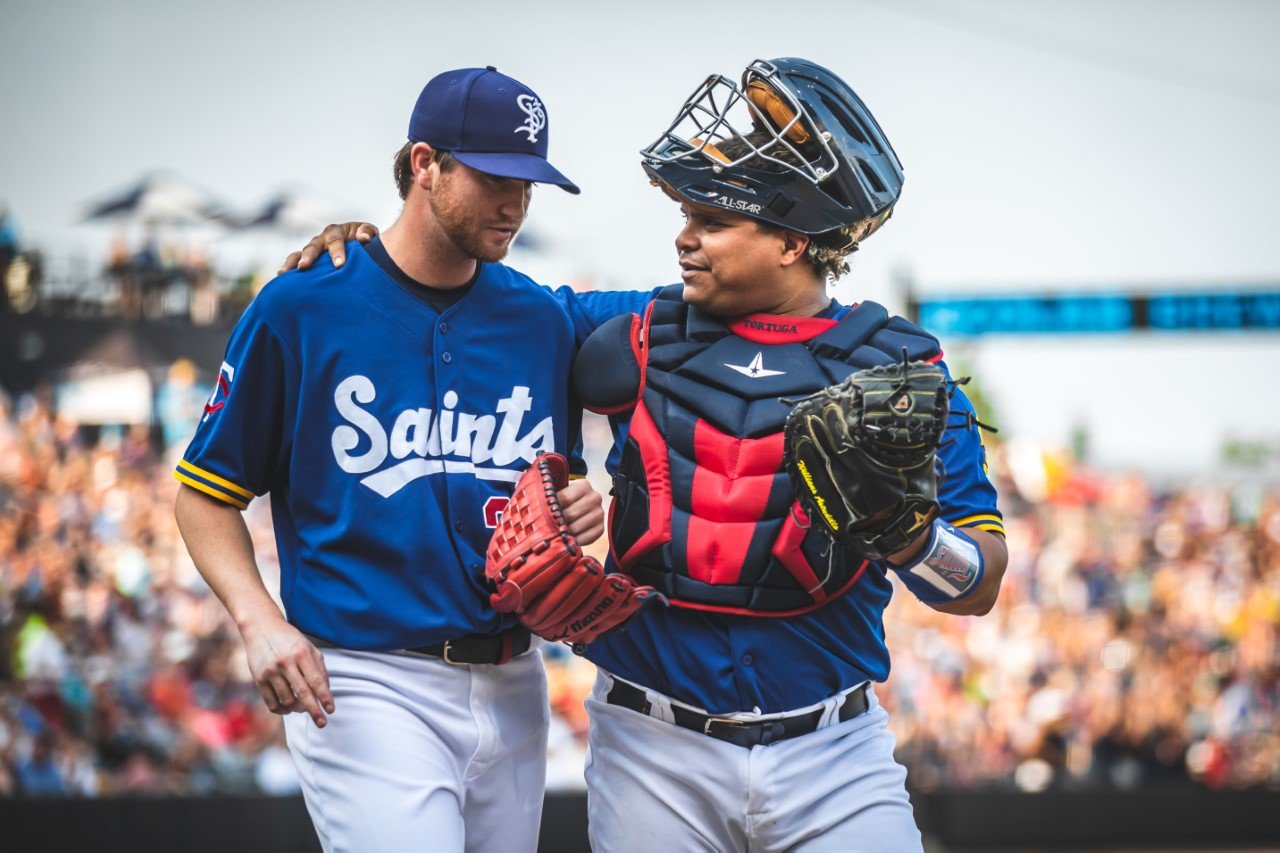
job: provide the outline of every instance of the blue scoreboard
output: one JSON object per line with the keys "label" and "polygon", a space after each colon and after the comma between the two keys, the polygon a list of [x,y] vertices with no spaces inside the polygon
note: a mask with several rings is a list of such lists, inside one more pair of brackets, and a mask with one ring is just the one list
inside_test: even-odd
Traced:
{"label": "blue scoreboard", "polygon": [[1224,287],[1210,290],[1156,292],[1139,296],[1115,292],[1059,293],[1048,295],[950,296],[923,299],[911,307],[920,324],[935,334],[947,337],[971,337],[994,334],[1113,334],[1143,330],[1166,331],[1207,331],[1224,332],[1254,330],[1280,331],[1280,289],[1236,289]]}

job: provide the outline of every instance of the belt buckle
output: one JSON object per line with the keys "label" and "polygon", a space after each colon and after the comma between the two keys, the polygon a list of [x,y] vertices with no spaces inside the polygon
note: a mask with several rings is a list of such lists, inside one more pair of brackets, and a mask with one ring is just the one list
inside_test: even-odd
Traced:
{"label": "belt buckle", "polygon": [[754,730],[758,732],[757,745],[766,746],[785,738],[786,732],[785,727],[781,720],[775,720],[756,722],[751,723],[727,718],[710,717],[704,725],[704,734],[721,739],[711,731],[712,725],[717,723],[737,730]]}
{"label": "belt buckle", "polygon": [[470,665],[467,662],[455,661],[450,658],[450,653],[453,645],[451,641],[445,641],[443,644],[441,659],[448,665],[461,667]]}
{"label": "belt buckle", "polygon": [[704,724],[703,731],[704,734],[715,737],[710,728],[715,724],[719,724],[731,727],[742,728],[747,726],[748,724],[742,721],[729,718],[719,717],[708,717]]}

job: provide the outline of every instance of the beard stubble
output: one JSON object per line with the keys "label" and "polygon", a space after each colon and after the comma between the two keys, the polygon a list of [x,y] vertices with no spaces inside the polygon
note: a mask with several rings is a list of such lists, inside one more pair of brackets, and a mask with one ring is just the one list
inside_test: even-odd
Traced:
{"label": "beard stubble", "polygon": [[483,235],[485,226],[481,216],[452,193],[448,192],[446,184],[445,191],[431,194],[430,203],[434,216],[441,229],[460,251],[471,257],[483,262],[494,263],[506,258],[513,238],[499,245],[485,242]]}

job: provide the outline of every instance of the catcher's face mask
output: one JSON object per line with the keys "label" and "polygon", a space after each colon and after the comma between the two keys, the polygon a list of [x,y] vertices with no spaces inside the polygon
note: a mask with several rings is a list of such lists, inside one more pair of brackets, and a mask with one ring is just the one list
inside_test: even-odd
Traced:
{"label": "catcher's face mask", "polygon": [[[757,157],[816,185],[840,166],[830,148],[831,134],[818,129],[812,118],[795,96],[777,83],[777,70],[768,62],[757,60],[745,69],[742,88],[722,74],[711,75],[688,99],[668,129],[641,154],[653,164],[681,163],[696,168],[710,166],[713,173],[719,175]],[[748,149],[734,158],[727,157],[719,146],[731,139],[740,140]],[[757,129],[768,138],[757,144],[746,137]],[[801,149],[815,153],[812,160]]]}
{"label": "catcher's face mask", "polygon": [[644,166],[652,180],[684,200],[739,212],[790,230],[816,235],[882,214],[896,202],[901,186],[901,167],[873,117],[849,87],[824,68],[800,59],[757,60],[745,69],[740,85],[722,75],[710,75],[686,102],[666,131],[641,152]]}

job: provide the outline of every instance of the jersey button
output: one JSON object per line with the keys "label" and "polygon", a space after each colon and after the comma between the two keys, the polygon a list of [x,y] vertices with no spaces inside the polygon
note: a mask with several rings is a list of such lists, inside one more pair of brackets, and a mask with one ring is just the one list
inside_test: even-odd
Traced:
{"label": "jersey button", "polygon": [[464,528],[463,522],[461,520],[457,520],[454,524],[455,529],[459,532],[462,532]]}
{"label": "jersey button", "polygon": [[445,334],[449,331],[449,327],[447,322],[441,322],[438,327],[441,334]]}
{"label": "jersey button", "polygon": [[451,353],[446,351],[442,355],[442,361],[447,364],[451,363],[453,359]]}
{"label": "jersey button", "polygon": [[753,662],[753,657],[749,654],[744,654],[741,659],[742,664],[745,666],[751,666]]}

